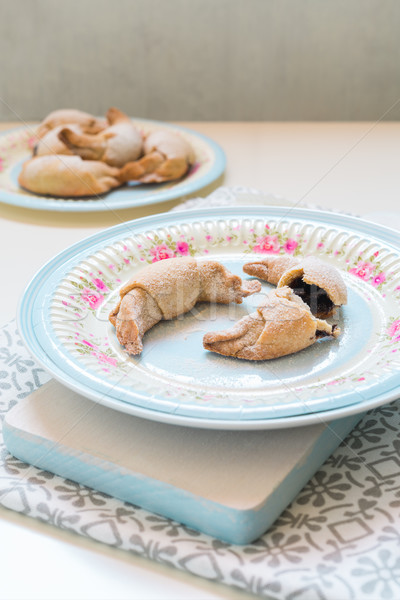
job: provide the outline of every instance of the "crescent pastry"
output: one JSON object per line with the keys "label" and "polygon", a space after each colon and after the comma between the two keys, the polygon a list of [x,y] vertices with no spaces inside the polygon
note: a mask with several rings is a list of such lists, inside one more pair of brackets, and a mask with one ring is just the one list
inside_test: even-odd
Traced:
{"label": "crescent pastry", "polygon": [[[40,156],[54,154],[73,155],[73,153],[59,138],[59,134],[62,129],[65,128],[65,125],[60,125],[50,130],[35,144],[33,154],[35,156]],[[78,134],[83,133],[82,129],[77,124],[69,124],[68,128]]]}
{"label": "crescent pastry", "polygon": [[347,292],[345,284],[338,270],[317,258],[311,257],[300,260],[294,257],[278,256],[270,256],[265,259],[248,263],[243,267],[244,273],[258,277],[279,287],[288,286],[299,296],[303,299],[317,317],[326,318],[334,314],[337,308],[347,303]]}
{"label": "crescent pastry", "polygon": [[99,161],[84,161],[78,156],[56,155],[47,155],[33,158],[24,163],[18,179],[19,184],[24,188],[33,193],[62,197],[80,197],[93,196],[104,193],[120,185],[118,178],[119,170]]}
{"label": "crescent pastry", "polygon": [[110,108],[107,113],[108,126],[100,132],[95,135],[89,133],[77,132],[68,127],[62,128],[58,135],[63,144],[69,148],[72,153],[78,155],[87,160],[96,160],[104,162],[115,167],[121,167],[130,161],[134,161],[140,157],[142,153],[143,145],[142,137],[131,119],[126,115],[116,108]]}
{"label": "crescent pastry", "polygon": [[241,319],[230,330],[206,333],[203,339],[203,345],[205,349],[222,355],[251,360],[265,360],[277,358],[297,352],[310,346],[323,337],[329,336],[335,338],[341,333],[339,328],[313,316],[308,306],[288,287],[284,287],[271,291],[265,303],[258,307],[257,311]]}
{"label": "crescent pastry", "polygon": [[264,259],[250,262],[244,265],[243,270],[247,274],[259,278],[273,285],[277,285],[283,273],[289,268],[298,264],[299,260],[291,256],[284,255],[282,256],[270,256]]}
{"label": "crescent pastry", "polygon": [[162,320],[169,320],[192,309],[197,302],[212,302],[226,304],[231,302],[242,303],[243,298],[261,290],[260,282],[252,281],[242,282],[241,278],[231,273],[220,263],[213,261],[198,262],[192,258],[171,258],[154,263],[143,268],[120,290],[121,301],[110,314],[109,319],[116,329],[117,338],[130,354],[140,354],[143,348],[142,338],[146,331]]}
{"label": "crescent pastry", "polygon": [[99,119],[92,115],[83,111],[72,109],[60,109],[50,113],[39,125],[35,135],[40,139],[52,129],[61,125],[68,126],[66,125],[74,124],[78,125],[87,132],[94,134],[102,130],[106,127],[106,123],[103,119]]}
{"label": "crescent pastry", "polygon": [[155,183],[177,179],[183,177],[187,172],[189,168],[195,161],[194,151],[188,142],[181,136],[171,131],[163,130],[158,130],[149,134],[144,142],[144,156],[139,160],[125,165],[121,173],[122,181],[139,181],[142,183]]}

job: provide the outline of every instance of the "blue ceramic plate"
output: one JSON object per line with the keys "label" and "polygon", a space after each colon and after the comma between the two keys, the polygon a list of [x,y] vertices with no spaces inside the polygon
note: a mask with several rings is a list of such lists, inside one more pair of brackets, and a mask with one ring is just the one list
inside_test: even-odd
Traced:
{"label": "blue ceramic plate", "polygon": [[[42,268],[27,287],[19,306],[18,318],[21,334],[32,354],[55,378],[83,395],[117,410],[166,422],[204,427],[239,429],[285,427],[319,422],[367,410],[396,398],[400,381],[400,246],[398,233],[351,217],[309,210],[272,207],[238,207],[168,213],[130,222],[105,230],[65,250]],[[245,277],[241,266],[252,258],[268,253],[318,256],[340,270],[348,286],[349,300],[335,318],[343,333],[337,340],[323,340],[296,354],[270,361],[254,362],[220,356],[203,350],[202,339],[204,332],[226,328],[260,303],[260,295],[251,296],[240,305],[199,305],[183,317],[158,324],[145,335],[144,350],[140,357],[129,356],[119,344],[107,315],[118,299],[118,289],[143,265],[168,257],[190,255],[202,260],[211,258],[223,262],[232,272]],[[263,293],[271,287],[264,283]]]}
{"label": "blue ceramic plate", "polygon": [[99,197],[83,200],[54,198],[32,194],[20,188],[18,184],[18,177],[24,161],[31,157],[35,128],[25,127],[0,134],[0,202],[40,210],[76,212],[102,211],[129,208],[176,199],[195,192],[216,180],[225,171],[225,156],[221,147],[208,137],[186,128],[155,121],[133,119],[138,128],[145,133],[158,129],[168,129],[179,133],[192,145],[196,158],[196,162],[185,177],[177,181],[158,184],[130,184]]}

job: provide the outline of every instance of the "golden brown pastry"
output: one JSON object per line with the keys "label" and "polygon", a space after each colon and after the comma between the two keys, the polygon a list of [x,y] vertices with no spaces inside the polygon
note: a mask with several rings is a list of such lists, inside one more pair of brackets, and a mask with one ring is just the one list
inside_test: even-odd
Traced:
{"label": "golden brown pastry", "polygon": [[279,287],[288,286],[307,303],[314,315],[321,318],[326,318],[334,314],[337,308],[347,303],[347,290],[344,282],[338,270],[317,258],[312,257],[301,259],[284,256],[270,256],[264,259],[247,263],[243,268],[244,272],[262,279]]}
{"label": "golden brown pastry", "polygon": [[95,196],[106,192],[120,185],[118,178],[119,170],[99,161],[85,161],[77,156],[55,155],[46,155],[32,158],[24,163],[18,181],[21,186],[31,192],[43,195],[48,195],[62,197],[78,197]]}
{"label": "golden brown pastry", "polygon": [[[34,147],[33,152],[33,156],[42,156],[51,154],[66,155],[74,155],[73,151],[68,148],[58,137],[59,132],[66,126],[60,125],[48,131],[42,138],[38,140]],[[78,134],[83,133],[82,129],[76,124],[69,124],[68,128]]]}
{"label": "golden brown pastry", "polygon": [[282,287],[270,292],[265,303],[258,307],[257,311],[241,319],[230,330],[206,333],[203,339],[204,348],[211,351],[222,355],[251,360],[268,360],[291,354],[307,348],[323,337],[330,336],[336,338],[340,333],[340,329],[336,325],[331,326],[326,321],[315,318],[306,304],[289,287]]}
{"label": "golden brown pastry", "polygon": [[241,278],[231,273],[220,263],[213,261],[203,261],[199,262],[192,258],[171,258],[154,263],[143,268],[120,290],[121,301],[110,314],[109,319],[116,329],[117,338],[130,354],[140,354],[143,348],[142,338],[146,331],[161,320],[169,320],[192,309],[197,302],[212,302],[226,304],[231,302],[242,303],[243,298],[261,290],[260,282],[253,281],[242,282]]}
{"label": "golden brown pastry", "polygon": [[139,181],[142,183],[155,183],[178,179],[184,176],[195,161],[195,157],[194,152],[189,143],[181,136],[171,131],[165,130],[158,130],[149,134],[144,142],[144,156],[139,160],[125,165],[121,172],[121,181]]}
{"label": "golden brown pastry", "polygon": [[39,125],[35,135],[40,139],[52,129],[61,125],[66,125],[75,124],[80,126],[84,130],[89,133],[95,134],[101,131],[106,127],[106,123],[103,119],[99,119],[88,113],[74,109],[60,109],[50,113]]}
{"label": "golden brown pastry", "polygon": [[72,129],[68,127],[62,128],[58,135],[59,139],[70,149],[72,153],[78,155],[87,160],[96,160],[104,162],[115,167],[121,167],[130,161],[135,161],[142,153],[143,143],[141,135],[129,117],[116,108],[110,108],[107,113],[108,128],[103,129],[99,134],[94,135],[83,133],[77,133]]}
{"label": "golden brown pastry", "polygon": [[281,256],[270,256],[263,259],[246,263],[243,268],[244,272],[252,276],[257,277],[274,285],[277,285],[283,273],[291,267],[298,264],[299,260],[291,256],[283,255]]}

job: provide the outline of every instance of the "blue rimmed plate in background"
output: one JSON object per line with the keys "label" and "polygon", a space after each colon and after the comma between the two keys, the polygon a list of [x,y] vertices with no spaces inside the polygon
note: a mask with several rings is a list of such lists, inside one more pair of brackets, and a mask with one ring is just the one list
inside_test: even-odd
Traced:
{"label": "blue rimmed plate in background", "polygon": [[1,133],[0,138],[0,202],[32,209],[68,212],[82,212],[114,210],[142,206],[177,199],[196,192],[213,182],[224,172],[226,160],[224,152],[218,144],[206,136],[187,128],[156,121],[140,119],[133,119],[138,129],[145,133],[160,129],[170,130],[179,133],[191,144],[195,153],[196,160],[185,177],[180,180],[158,184],[138,184],[132,183],[95,198],[81,199],[73,199],[55,198],[33,194],[21,188],[18,184],[18,178],[23,162],[32,157],[35,127],[24,127]]}

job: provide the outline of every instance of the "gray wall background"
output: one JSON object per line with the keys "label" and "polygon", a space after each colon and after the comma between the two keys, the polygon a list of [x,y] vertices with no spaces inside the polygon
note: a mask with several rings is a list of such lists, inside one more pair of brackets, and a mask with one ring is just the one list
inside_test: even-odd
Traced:
{"label": "gray wall background", "polygon": [[136,117],[172,120],[398,120],[400,116],[400,0],[0,0],[0,120],[40,119],[55,108],[75,107],[100,115],[112,104]]}

